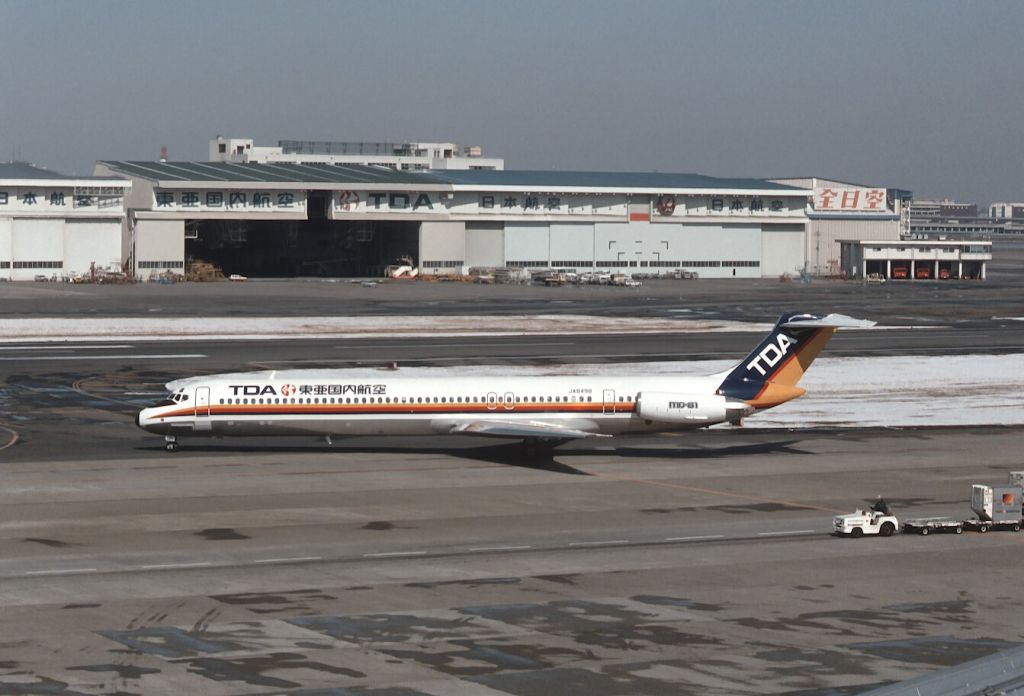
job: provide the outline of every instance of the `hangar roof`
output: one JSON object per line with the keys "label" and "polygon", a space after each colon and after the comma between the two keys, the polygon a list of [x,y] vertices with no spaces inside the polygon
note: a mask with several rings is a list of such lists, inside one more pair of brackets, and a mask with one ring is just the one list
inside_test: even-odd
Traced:
{"label": "hangar roof", "polygon": [[630,191],[655,192],[685,190],[704,190],[790,194],[807,194],[807,189],[753,178],[720,178],[688,173],[509,170],[436,170],[413,172],[391,169],[387,167],[359,165],[275,163],[167,162],[130,161],[100,161],[113,172],[166,184],[196,182],[229,182],[243,184],[315,184],[363,186],[382,186],[477,187],[491,189],[521,189]]}
{"label": "hangar roof", "polygon": [[0,162],[0,179],[9,180],[68,181],[110,181],[110,177],[103,177],[68,175],[63,174],[24,162]]}
{"label": "hangar roof", "polygon": [[414,173],[398,171],[385,167],[357,165],[271,163],[170,162],[133,161],[101,161],[100,163],[117,172],[155,181],[213,181],[255,183],[301,183],[306,182],[348,184],[362,183],[373,184],[410,184],[423,183],[424,178]]}
{"label": "hangar roof", "polygon": [[491,186],[563,188],[641,189],[648,191],[679,189],[750,190],[789,192],[804,192],[802,188],[751,178],[720,178],[691,173],[574,171],[522,170],[431,170],[430,177],[452,184]]}

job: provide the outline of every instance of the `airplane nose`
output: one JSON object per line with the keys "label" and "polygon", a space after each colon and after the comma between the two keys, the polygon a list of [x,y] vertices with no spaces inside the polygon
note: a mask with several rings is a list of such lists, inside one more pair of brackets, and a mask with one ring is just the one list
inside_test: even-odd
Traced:
{"label": "airplane nose", "polygon": [[141,427],[140,418],[141,420],[141,411],[136,414],[135,419],[135,423],[137,427]]}

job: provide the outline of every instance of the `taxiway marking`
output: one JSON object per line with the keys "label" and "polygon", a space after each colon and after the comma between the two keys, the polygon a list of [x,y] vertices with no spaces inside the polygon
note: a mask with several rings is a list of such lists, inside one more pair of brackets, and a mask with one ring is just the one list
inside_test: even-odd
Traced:
{"label": "taxiway marking", "polygon": [[7,442],[0,446],[0,451],[7,449],[17,443],[19,436],[17,431],[5,425],[0,425],[0,430],[4,431],[10,434],[10,438]]}
{"label": "taxiway marking", "polygon": [[53,351],[95,350],[101,350],[124,349],[134,348],[135,346],[128,344],[117,344],[113,345],[83,346],[8,346],[0,347],[0,351],[30,351],[34,350]]}
{"label": "taxiway marking", "polygon": [[99,570],[93,567],[94,568],[82,568],[60,569],[51,570],[29,571],[25,572],[25,575],[43,576],[46,575],[63,575],[83,573],[96,572]]}
{"label": "taxiway marking", "polygon": [[146,570],[163,570],[176,569],[195,568],[212,566],[212,562],[195,562],[191,563],[158,564],[148,565],[141,566],[141,569]]}
{"label": "taxiway marking", "polygon": [[208,358],[206,354],[131,354],[129,355],[108,355],[58,356],[34,356],[0,357],[0,361],[12,362],[17,361],[60,361],[83,360],[152,360],[175,359],[193,359]]}
{"label": "taxiway marking", "polygon": [[[497,341],[490,343],[451,343],[437,344],[428,342],[421,345],[420,348],[428,347],[431,348],[458,348],[463,349],[469,347],[536,347],[536,342],[512,342]],[[374,344],[373,350],[392,349],[407,349],[413,346],[412,342],[404,344]],[[545,342],[544,346],[569,346],[576,345],[578,342]],[[351,349],[357,346],[349,345],[334,346],[335,349]]]}
{"label": "taxiway marking", "polygon": [[533,547],[529,545],[520,545],[518,546],[513,545],[509,546],[476,547],[470,547],[468,550],[472,552],[506,551],[517,550],[525,550]]}

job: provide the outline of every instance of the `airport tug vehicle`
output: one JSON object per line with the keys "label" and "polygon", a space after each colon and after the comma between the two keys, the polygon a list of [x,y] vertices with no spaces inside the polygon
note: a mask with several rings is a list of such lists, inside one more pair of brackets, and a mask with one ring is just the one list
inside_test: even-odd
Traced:
{"label": "airport tug vehicle", "polygon": [[858,538],[865,535],[892,536],[900,527],[899,519],[890,513],[887,506],[882,509],[877,509],[877,505],[867,510],[857,509],[853,513],[838,515],[833,518],[833,532],[837,535]]}
{"label": "airport tug vehicle", "polygon": [[834,516],[833,521],[833,534],[840,536],[861,537],[867,535],[890,536],[897,530],[907,533],[915,533],[925,536],[935,532],[961,534],[966,529],[980,533],[1001,529],[1020,532],[1024,522],[1024,471],[1010,472],[1008,485],[994,486],[976,484],[972,485],[971,508],[975,514],[973,518],[959,519],[947,516],[939,516],[905,519],[902,526],[881,497],[869,510],[856,509],[853,513]]}

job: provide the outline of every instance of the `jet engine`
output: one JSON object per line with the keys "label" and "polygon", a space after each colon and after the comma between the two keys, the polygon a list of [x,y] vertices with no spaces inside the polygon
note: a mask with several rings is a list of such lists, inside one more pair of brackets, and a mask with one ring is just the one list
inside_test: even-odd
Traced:
{"label": "jet engine", "polygon": [[755,410],[744,402],[731,402],[723,395],[667,393],[663,392],[641,392],[637,398],[636,412],[640,417],[651,421],[692,424],[698,426],[727,422],[738,424],[742,417]]}

